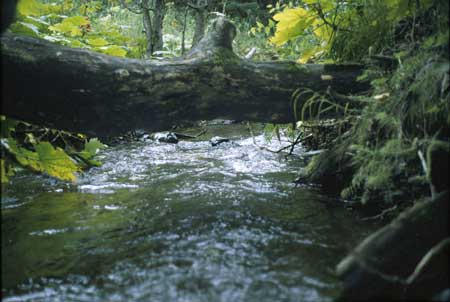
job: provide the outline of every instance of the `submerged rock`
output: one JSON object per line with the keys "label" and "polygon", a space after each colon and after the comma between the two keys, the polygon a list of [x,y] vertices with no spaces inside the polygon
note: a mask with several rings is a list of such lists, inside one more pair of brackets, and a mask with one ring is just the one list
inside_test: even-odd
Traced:
{"label": "submerged rock", "polygon": [[178,143],[179,140],[175,133],[169,132],[160,132],[158,133],[153,134],[153,139],[159,142],[170,143],[174,143],[174,144]]}
{"label": "submerged rock", "polygon": [[211,126],[226,125],[230,125],[238,123],[239,122],[235,120],[219,119],[215,119],[206,121],[201,121],[197,124],[200,126]]}
{"label": "submerged rock", "polygon": [[230,140],[228,138],[218,137],[220,136],[216,136],[212,138],[211,137],[210,142],[212,146],[216,146],[225,142],[229,142]]}

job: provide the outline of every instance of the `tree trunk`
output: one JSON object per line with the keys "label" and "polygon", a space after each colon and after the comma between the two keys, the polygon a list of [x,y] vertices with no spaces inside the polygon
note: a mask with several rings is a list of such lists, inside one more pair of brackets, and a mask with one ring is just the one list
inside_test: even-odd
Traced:
{"label": "tree trunk", "polygon": [[181,42],[181,54],[184,55],[185,53],[186,48],[185,45],[185,37],[187,25],[187,20],[188,8],[186,5],[185,9],[183,23],[182,33]]}
{"label": "tree trunk", "polygon": [[162,32],[163,28],[163,22],[165,15],[165,7],[164,0],[155,0],[154,10],[153,17],[153,39],[152,46],[153,44],[152,52],[159,51],[163,49],[163,36]]}
{"label": "tree trunk", "polygon": [[206,12],[207,14],[206,8],[201,7],[194,9],[195,21],[195,27],[194,34],[192,42],[192,47],[194,47],[199,43],[203,36],[205,31],[206,21]]}
{"label": "tree trunk", "polygon": [[1,11],[0,9],[1,17],[0,30],[2,34],[7,28],[14,20],[15,19],[16,5],[17,1],[15,0],[2,0],[1,5]]}
{"label": "tree trunk", "polygon": [[143,6],[142,8],[143,22],[146,38],[147,42],[146,49],[146,58],[150,58],[153,53],[153,29],[152,22],[149,9],[148,9]]}
{"label": "tree trunk", "polygon": [[363,72],[360,65],[304,65],[293,62],[267,62],[255,63],[241,58],[233,53],[231,45],[236,32],[234,25],[223,17],[212,21],[208,34],[183,58],[165,62],[118,58],[85,50],[63,47],[43,40],[7,34],[1,38],[2,50],[2,114],[28,121],[99,136],[117,135],[132,129],[164,130],[181,120],[196,120],[220,118],[272,122],[293,122],[291,95],[296,88],[303,87],[325,92],[329,85],[339,92],[355,92],[369,88],[367,84],[357,82],[355,78]]}

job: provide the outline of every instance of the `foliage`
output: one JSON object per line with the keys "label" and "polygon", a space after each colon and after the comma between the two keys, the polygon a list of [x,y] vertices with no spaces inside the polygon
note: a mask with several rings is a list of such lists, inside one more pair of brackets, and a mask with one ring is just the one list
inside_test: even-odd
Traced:
{"label": "foliage", "polygon": [[1,164],[2,182],[8,182],[8,176],[13,175],[19,165],[37,173],[43,173],[62,180],[69,181],[75,181],[77,173],[88,167],[101,165],[101,163],[93,159],[97,151],[105,147],[101,142],[94,138],[89,140],[83,134],[74,134],[64,131],[40,127],[21,121],[19,121],[1,116],[1,139],[2,155]]}
{"label": "foliage", "polygon": [[[14,32],[34,37],[38,37],[67,46],[87,49],[119,57],[142,57],[142,33],[136,37],[130,38],[129,27],[122,24],[119,17],[117,21],[112,18],[112,15],[125,14],[124,10],[118,9],[114,6],[104,8],[99,1],[91,1],[84,4],[83,2],[66,0],[51,4],[44,4],[36,0],[20,0],[17,9],[18,14],[17,21],[10,26],[10,30]],[[113,4],[114,0],[109,2]]]}
{"label": "foliage", "polygon": [[418,1],[400,0],[339,1],[325,0],[303,0],[301,6],[295,7],[287,6],[273,17],[277,22],[275,34],[269,39],[275,46],[279,47],[290,41],[304,44],[299,60],[301,64],[313,59],[328,58],[336,60],[359,60],[369,52],[375,53],[381,51],[394,42],[394,25],[408,17],[415,17],[418,12],[427,9],[431,4],[431,0]]}
{"label": "foliage", "polygon": [[[382,66],[376,61],[372,61],[372,65],[361,79],[371,81],[373,88],[372,94],[350,98],[360,102],[339,103],[328,96],[317,96],[305,104],[302,112],[313,109],[316,117],[327,110],[341,109],[341,115],[352,124],[341,140],[336,140],[329,151],[311,163],[307,170],[317,180],[323,179],[330,180],[325,176],[339,170],[343,176],[338,188],[344,199],[357,199],[364,203],[382,202],[391,203],[423,196],[430,192],[431,179],[427,172],[427,167],[432,159],[423,156],[431,146],[440,143],[449,145],[450,113],[449,78],[450,64],[448,56],[448,3],[436,1],[420,8],[423,10],[410,10],[401,14],[405,19],[400,19],[398,10],[385,14],[397,22],[392,31],[402,30],[412,34],[397,38],[396,44],[388,49],[396,66]],[[319,106],[322,99],[327,99],[323,107]],[[380,39],[384,39],[380,33],[374,32]],[[327,158],[339,158],[331,162]],[[412,13],[416,18],[409,18]],[[347,40],[355,38],[347,36]],[[416,28],[421,28],[420,33]]]}
{"label": "foliage", "polygon": [[279,142],[281,142],[281,137],[284,136],[292,143],[294,142],[299,133],[295,129],[292,124],[286,124],[288,125],[280,124],[273,124],[270,123],[266,124],[263,130],[264,136],[266,140],[267,141],[271,141],[272,139],[276,137]]}

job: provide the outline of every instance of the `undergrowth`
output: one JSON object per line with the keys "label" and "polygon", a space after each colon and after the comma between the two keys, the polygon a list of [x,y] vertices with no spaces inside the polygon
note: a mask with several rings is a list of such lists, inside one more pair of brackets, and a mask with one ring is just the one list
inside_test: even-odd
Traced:
{"label": "undergrowth", "polygon": [[[435,1],[425,10],[416,10],[413,17],[408,17],[399,21],[387,37],[376,39],[373,43],[381,43],[385,46],[380,54],[373,58],[369,54],[364,58],[372,61],[372,65],[360,80],[371,80],[373,89],[371,95],[359,97],[363,106],[357,110],[358,114],[343,114],[352,124],[344,139],[337,139],[329,150],[315,158],[304,171],[310,180],[333,185],[344,199],[358,200],[364,203],[379,203],[387,205],[404,201],[410,201],[430,195],[433,190],[433,176],[429,173],[434,158],[424,156],[431,153],[432,146],[439,144],[448,158],[449,150],[450,107],[449,86],[449,63],[448,3],[444,1]],[[350,45],[361,43],[349,35],[341,42]],[[379,59],[392,58],[390,66],[380,64]],[[340,49],[344,58],[350,57],[346,49]],[[399,36],[400,27],[403,35]],[[443,166],[443,170],[449,169]]]}

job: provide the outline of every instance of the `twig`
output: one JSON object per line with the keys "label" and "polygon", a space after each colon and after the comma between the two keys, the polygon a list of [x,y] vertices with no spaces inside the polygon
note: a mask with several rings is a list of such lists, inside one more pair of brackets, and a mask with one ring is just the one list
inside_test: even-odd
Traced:
{"label": "twig", "polygon": [[306,137],[302,139],[299,138],[301,138],[301,134],[298,135],[295,141],[286,146],[283,147],[277,150],[272,150],[264,146],[260,146],[256,141],[255,136],[254,134],[251,126],[250,123],[247,123],[247,126],[249,130],[252,137],[253,143],[256,146],[260,149],[263,150],[273,153],[279,153],[287,149],[291,148],[290,153],[289,151],[288,155],[291,155],[295,146],[296,145],[301,142],[310,137],[312,135],[309,135]]}
{"label": "twig", "polygon": [[427,265],[434,257],[442,252],[446,248],[450,245],[450,238],[446,238],[442,240],[428,251],[416,267],[413,273],[408,277],[406,281],[407,285],[409,285],[416,281],[420,275],[425,269]]}
{"label": "twig", "polygon": [[387,274],[382,272],[370,265],[364,260],[362,258],[360,254],[354,252],[354,256],[358,264],[366,271],[379,277],[385,281],[401,286],[404,294],[405,294],[409,286],[416,282],[433,258],[442,253],[446,251],[445,250],[450,244],[450,238],[447,237],[434,246],[424,255],[420,261],[416,266],[412,274],[405,278],[394,275]]}
{"label": "twig", "polygon": [[186,139],[194,139],[206,133],[207,131],[208,130],[204,129],[203,130],[198,133],[199,134],[193,135],[185,134],[181,133],[173,132],[177,137],[177,138]]}
{"label": "twig", "polygon": [[198,10],[200,10],[205,9],[208,5],[208,1],[206,0],[200,0],[199,2],[198,0],[196,4],[189,2],[187,2],[187,5],[191,8]]}
{"label": "twig", "polygon": [[398,206],[396,205],[393,206],[393,207],[385,209],[381,213],[374,216],[367,217],[360,219],[363,221],[374,220],[379,218],[383,218],[386,214],[396,210]]}
{"label": "twig", "polygon": [[123,7],[127,9],[131,12],[137,14],[142,14],[142,10],[139,10],[133,9],[126,4],[125,0],[122,0],[120,1]]}

